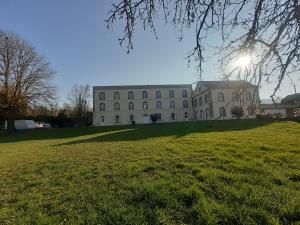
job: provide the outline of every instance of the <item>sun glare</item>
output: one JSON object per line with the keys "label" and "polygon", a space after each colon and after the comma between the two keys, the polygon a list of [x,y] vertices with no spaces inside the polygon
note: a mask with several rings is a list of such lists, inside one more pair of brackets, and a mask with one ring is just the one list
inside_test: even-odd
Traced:
{"label": "sun glare", "polygon": [[246,55],[242,56],[241,56],[236,60],[235,65],[237,67],[245,68],[246,67],[250,65],[251,61],[251,57]]}

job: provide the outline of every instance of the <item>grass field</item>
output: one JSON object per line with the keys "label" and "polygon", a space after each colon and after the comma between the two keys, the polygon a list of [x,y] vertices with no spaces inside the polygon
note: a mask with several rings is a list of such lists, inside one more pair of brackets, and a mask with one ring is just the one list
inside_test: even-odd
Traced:
{"label": "grass field", "polygon": [[46,131],[18,134],[12,137],[0,133],[0,224],[164,224],[300,224],[300,124],[293,122],[264,123],[249,120],[225,121],[196,122],[172,124],[158,124],[143,126],[127,126],[98,128],[54,129]]}

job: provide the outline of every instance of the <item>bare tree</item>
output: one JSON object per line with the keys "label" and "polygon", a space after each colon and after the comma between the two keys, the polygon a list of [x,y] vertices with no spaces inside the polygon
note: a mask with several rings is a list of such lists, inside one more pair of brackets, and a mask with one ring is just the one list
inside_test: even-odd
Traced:
{"label": "bare tree", "polygon": [[14,124],[16,117],[25,112],[27,108],[36,105],[44,105],[49,102],[54,98],[54,93],[55,89],[51,84],[51,80],[53,76],[53,71],[50,69],[49,64],[43,57],[39,55],[33,47],[27,42],[16,34],[0,31],[0,109],[5,116],[8,122],[7,130],[13,133],[15,129]]}
{"label": "bare tree", "polygon": [[[274,98],[284,78],[290,76],[299,70],[299,66],[300,56],[299,52],[300,30],[300,11],[299,0],[115,0],[106,20],[108,28],[119,19],[124,25],[124,34],[119,40],[120,44],[127,43],[128,53],[133,47],[133,41],[135,29],[138,24],[142,24],[144,29],[148,28],[157,35],[155,23],[157,19],[162,19],[167,23],[173,24],[180,31],[180,41],[186,29],[193,28],[193,33],[195,29],[195,46],[187,55],[188,61],[194,58],[197,62],[201,77],[202,64],[205,60],[204,55],[207,37],[212,34],[220,36],[221,42],[220,46],[216,46],[220,51],[220,61],[224,79],[231,77],[247,80],[260,86],[264,80],[268,82],[276,81],[276,85],[273,93],[270,97]],[[228,68],[227,65],[242,57],[247,57],[252,62],[247,65]]]}
{"label": "bare tree", "polygon": [[90,85],[86,84],[87,85],[79,85],[75,84],[72,88],[68,98],[70,102],[69,107],[71,108],[76,119],[81,126],[84,121],[83,120],[87,117],[87,113],[89,108],[89,101],[91,96],[90,93]]}

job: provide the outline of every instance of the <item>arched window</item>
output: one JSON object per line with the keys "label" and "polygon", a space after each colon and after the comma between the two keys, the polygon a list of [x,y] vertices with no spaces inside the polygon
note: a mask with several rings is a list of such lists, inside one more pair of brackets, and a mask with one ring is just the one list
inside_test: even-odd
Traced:
{"label": "arched window", "polygon": [[220,117],[226,117],[226,111],[224,107],[220,107],[219,111]]}
{"label": "arched window", "polygon": [[104,103],[100,103],[100,108],[99,106],[100,111],[105,111],[105,104]]}
{"label": "arched window", "polygon": [[182,92],[182,97],[185,98],[187,97],[187,92],[188,91],[184,90]]}
{"label": "arched window", "polygon": [[200,110],[200,120],[203,120],[203,110]]}
{"label": "arched window", "polygon": [[197,99],[194,99],[194,107],[197,107]]}
{"label": "arched window", "polygon": [[156,104],[156,108],[157,110],[161,110],[162,109],[162,105],[161,101],[157,101]]}
{"label": "arched window", "polygon": [[120,105],[117,101],[114,105],[114,110],[115,110],[119,111],[120,109]]}
{"label": "arched window", "polygon": [[128,97],[129,101],[130,99],[134,99],[134,95],[133,91],[129,91],[128,93]]}
{"label": "arched window", "polygon": [[175,108],[175,101],[171,100],[173,101],[170,101],[170,108],[173,109]]}
{"label": "arched window", "polygon": [[148,108],[148,104],[145,100],[143,103],[143,110],[147,110]]}
{"label": "arched window", "polygon": [[148,98],[148,94],[147,91],[143,91],[142,93],[142,97],[143,99],[147,99]]}
{"label": "arched window", "polygon": [[188,108],[188,102],[189,101],[185,100],[183,102],[183,108]]}
{"label": "arched window", "polygon": [[233,92],[232,95],[232,100],[234,101],[238,101],[239,99],[238,93],[237,92]]}
{"label": "arched window", "polygon": [[251,101],[252,99],[251,93],[248,91],[246,93],[246,97],[247,101]]}
{"label": "arched window", "polygon": [[220,102],[224,102],[224,94],[223,93],[219,93],[218,96],[218,101]]}
{"label": "arched window", "polygon": [[128,105],[128,109],[130,110],[134,110],[134,103],[133,102],[129,102]]}
{"label": "arched window", "polygon": [[119,92],[115,91],[117,92],[114,92],[114,100],[120,100],[120,96]]}
{"label": "arched window", "polygon": [[105,101],[105,93],[104,92],[100,92],[99,96],[99,100],[103,101],[104,99]]}
{"label": "arched window", "polygon": [[206,115],[205,114],[206,118],[207,120],[209,116],[208,108],[207,107],[205,113]]}
{"label": "arched window", "polygon": [[205,98],[205,104],[209,103],[208,102],[208,95],[206,93]]}
{"label": "arched window", "polygon": [[170,90],[169,93],[169,98],[174,98],[175,94],[174,95],[174,90]]}
{"label": "arched window", "polygon": [[156,97],[157,99],[161,99],[161,91],[157,90],[156,93]]}
{"label": "arched window", "polygon": [[200,97],[199,100],[199,105],[202,105],[203,104],[202,97]]}

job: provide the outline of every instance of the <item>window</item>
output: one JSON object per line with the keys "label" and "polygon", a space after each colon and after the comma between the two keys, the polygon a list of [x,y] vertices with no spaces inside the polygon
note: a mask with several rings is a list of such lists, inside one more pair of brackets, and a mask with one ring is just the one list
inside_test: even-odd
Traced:
{"label": "window", "polygon": [[148,98],[148,94],[147,91],[143,91],[142,93],[142,97],[143,99],[147,99]]}
{"label": "window", "polygon": [[232,100],[234,101],[238,101],[239,97],[237,92],[233,92],[232,95]]}
{"label": "window", "polygon": [[104,123],[105,119],[104,121],[104,116],[101,116],[101,122]]}
{"label": "window", "polygon": [[170,90],[169,93],[169,98],[174,98],[175,95],[173,90]]}
{"label": "window", "polygon": [[104,99],[105,101],[105,93],[104,92],[100,92],[99,96],[99,100],[103,101]]}
{"label": "window", "polygon": [[132,114],[130,114],[130,121],[134,121],[134,115]]}
{"label": "window", "polygon": [[170,101],[170,108],[174,109],[175,107],[175,101],[171,100],[173,101]]}
{"label": "window", "polygon": [[157,90],[159,91],[156,91],[156,97],[157,99],[161,99],[161,91]]}
{"label": "window", "polygon": [[223,93],[219,93],[218,96],[218,101],[220,102],[224,102],[224,94]]}
{"label": "window", "polygon": [[130,110],[134,110],[134,103],[133,102],[129,102],[128,105],[128,109]]}
{"label": "window", "polygon": [[194,99],[194,107],[197,107],[197,99]]}
{"label": "window", "polygon": [[226,111],[224,107],[220,107],[219,111],[220,117],[226,117]]}
{"label": "window", "polygon": [[161,113],[157,113],[155,114],[157,118],[157,121],[161,121]]}
{"label": "window", "polygon": [[148,104],[145,100],[143,103],[143,110],[147,110],[148,108]]}
{"label": "window", "polygon": [[205,97],[205,101],[204,99],[206,105],[208,102],[208,95],[206,93]]}
{"label": "window", "polygon": [[115,103],[114,106],[114,110],[119,111],[120,109],[120,104],[119,103]]}
{"label": "window", "polygon": [[120,122],[120,117],[121,116],[117,115],[115,117],[115,122],[118,123]]}
{"label": "window", "polygon": [[188,102],[189,101],[185,100],[183,102],[183,108],[188,108]]}
{"label": "window", "polygon": [[131,91],[129,91],[128,94],[128,98],[129,100],[134,99],[134,93]]}
{"label": "window", "polygon": [[185,98],[187,97],[187,92],[188,91],[184,90],[182,92],[182,97]]}
{"label": "window", "polygon": [[156,108],[157,110],[161,110],[162,109],[162,105],[161,101],[157,101],[156,104]]}
{"label": "window", "polygon": [[255,114],[255,106],[251,105],[250,105],[247,110],[248,111],[248,115],[252,116],[253,115]]}
{"label": "window", "polygon": [[186,111],[184,114],[184,119],[188,119],[188,113]]}
{"label": "window", "polygon": [[199,100],[199,105],[202,105],[203,104],[202,97],[200,97]]}
{"label": "window", "polygon": [[120,96],[119,92],[114,92],[114,100],[120,100]]}
{"label": "window", "polygon": [[100,103],[100,108],[99,106],[100,111],[105,111],[105,104],[104,103]]}
{"label": "window", "polygon": [[206,119],[208,119],[209,113],[208,112],[208,108],[206,108],[206,112],[205,113]]}
{"label": "window", "polygon": [[203,110],[200,110],[200,120],[203,120]]}
{"label": "window", "polygon": [[175,117],[175,113],[171,113],[171,120],[175,120],[176,118]]}
{"label": "window", "polygon": [[247,101],[251,101],[252,99],[251,93],[248,91],[246,93],[246,97]]}

